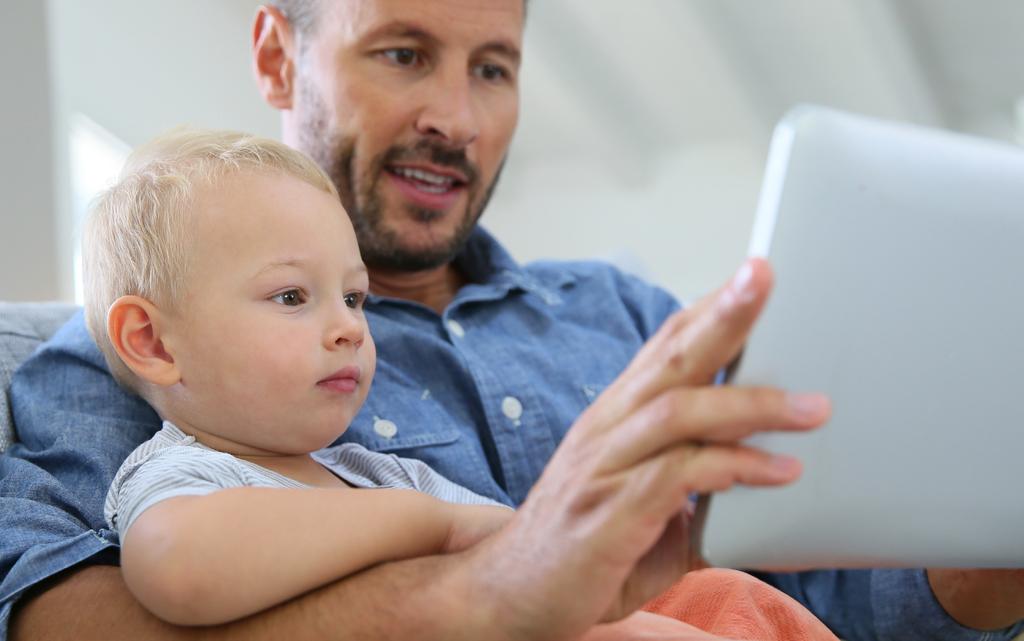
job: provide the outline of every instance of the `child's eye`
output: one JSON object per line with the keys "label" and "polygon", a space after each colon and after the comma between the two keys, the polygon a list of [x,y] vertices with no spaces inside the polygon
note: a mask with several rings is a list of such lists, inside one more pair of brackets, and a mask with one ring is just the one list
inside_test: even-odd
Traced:
{"label": "child's eye", "polygon": [[352,309],[357,309],[361,308],[365,298],[365,295],[361,292],[353,292],[345,295],[344,300],[347,306]]}
{"label": "child's eye", "polygon": [[291,289],[282,292],[271,297],[270,300],[274,301],[286,306],[290,306],[294,307],[303,304],[306,300],[305,296],[301,290],[297,289]]}

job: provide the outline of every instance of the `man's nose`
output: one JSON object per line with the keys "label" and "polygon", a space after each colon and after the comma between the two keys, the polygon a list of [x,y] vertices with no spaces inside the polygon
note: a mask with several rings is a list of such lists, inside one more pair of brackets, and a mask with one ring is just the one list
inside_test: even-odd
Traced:
{"label": "man's nose", "polygon": [[472,79],[466,69],[451,64],[451,68],[439,69],[435,72],[431,82],[424,87],[425,96],[423,108],[420,112],[415,125],[418,132],[423,136],[442,139],[447,146],[454,149],[464,149],[473,143],[479,135],[479,120],[474,103],[471,83]]}
{"label": "man's nose", "polygon": [[350,344],[357,348],[362,346],[365,339],[365,326],[360,317],[347,305],[341,304],[339,308],[331,310],[329,321],[324,336],[324,347],[331,350],[344,345]]}

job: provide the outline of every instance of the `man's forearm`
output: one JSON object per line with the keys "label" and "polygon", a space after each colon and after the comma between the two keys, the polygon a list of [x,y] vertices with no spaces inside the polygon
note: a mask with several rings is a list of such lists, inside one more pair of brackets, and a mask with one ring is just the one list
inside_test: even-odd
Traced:
{"label": "man's forearm", "polygon": [[118,567],[95,566],[72,572],[16,608],[9,635],[12,641],[133,640],[276,641],[286,637],[290,641],[345,639],[403,640],[413,638],[422,641],[497,638],[502,628],[488,629],[481,602],[468,597],[474,590],[461,580],[468,575],[460,570],[461,555],[423,557],[379,566],[319,589],[271,609],[233,623],[212,627],[180,627],[165,623],[145,610],[127,590]]}
{"label": "man's forearm", "polygon": [[1011,626],[1024,618],[1024,570],[928,569],[928,581],[937,599],[947,613],[962,625],[980,630],[997,630]]}

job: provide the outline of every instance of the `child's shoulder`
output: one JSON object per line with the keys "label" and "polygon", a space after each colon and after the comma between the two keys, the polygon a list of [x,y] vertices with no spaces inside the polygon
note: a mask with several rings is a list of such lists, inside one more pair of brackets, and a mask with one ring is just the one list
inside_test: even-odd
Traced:
{"label": "child's shoulder", "polygon": [[181,470],[183,465],[190,467],[197,465],[214,465],[234,467],[237,461],[232,455],[217,451],[199,444],[195,438],[186,434],[170,422],[165,421],[161,429],[148,440],[141,444],[127,457],[114,477],[112,487],[116,488],[121,486],[137,473],[144,466],[157,463]]}
{"label": "child's shoulder", "polygon": [[205,447],[170,423],[165,422],[162,429],[132,452],[117,471],[106,497],[104,511],[107,523],[122,533],[144,509],[162,500],[181,495],[199,495],[230,487],[250,485],[244,468],[235,456]]}

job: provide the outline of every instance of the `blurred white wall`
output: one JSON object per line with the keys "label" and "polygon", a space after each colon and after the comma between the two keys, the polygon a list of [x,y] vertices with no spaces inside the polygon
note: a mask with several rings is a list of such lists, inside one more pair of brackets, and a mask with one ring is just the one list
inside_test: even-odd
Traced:
{"label": "blurred white wall", "polygon": [[241,129],[264,135],[277,135],[277,115],[261,101],[251,76],[249,48],[252,19],[259,3],[254,0],[176,0],[172,3],[158,0],[47,0],[50,17],[50,36],[57,113],[79,111],[133,146],[158,133],[181,124]]}
{"label": "blurred white wall", "polygon": [[0,300],[45,300],[57,297],[60,293],[56,239],[58,235],[54,213],[54,188],[51,128],[51,98],[46,31],[46,3],[17,0],[4,4],[5,35],[0,40],[0,58],[6,62],[4,88],[0,108],[0,189],[4,201],[0,208]]}
{"label": "blurred white wall", "polygon": [[81,115],[132,147],[178,125],[237,129],[274,137],[278,134],[277,114],[261,101],[251,77],[249,51],[250,23],[258,4],[252,0],[177,0],[171,3],[152,0],[104,0],[90,3],[77,0],[13,0],[15,4],[45,4],[49,14],[47,39],[51,64],[54,200],[54,213],[58,231],[55,241],[60,299],[72,300],[74,292],[72,258],[80,239],[75,221],[82,205],[73,195],[70,161],[71,124]]}
{"label": "blurred white wall", "polygon": [[[546,160],[523,161],[517,173],[509,172],[482,223],[506,243],[519,260],[551,258],[575,259],[598,258],[611,261],[623,269],[664,286],[682,299],[692,299],[729,276],[745,255],[764,159],[745,145],[727,142],[699,144],[659,157],[659,169],[640,182],[627,181],[624,185],[617,171],[595,159],[553,157]],[[518,161],[514,151],[510,166]]]}

